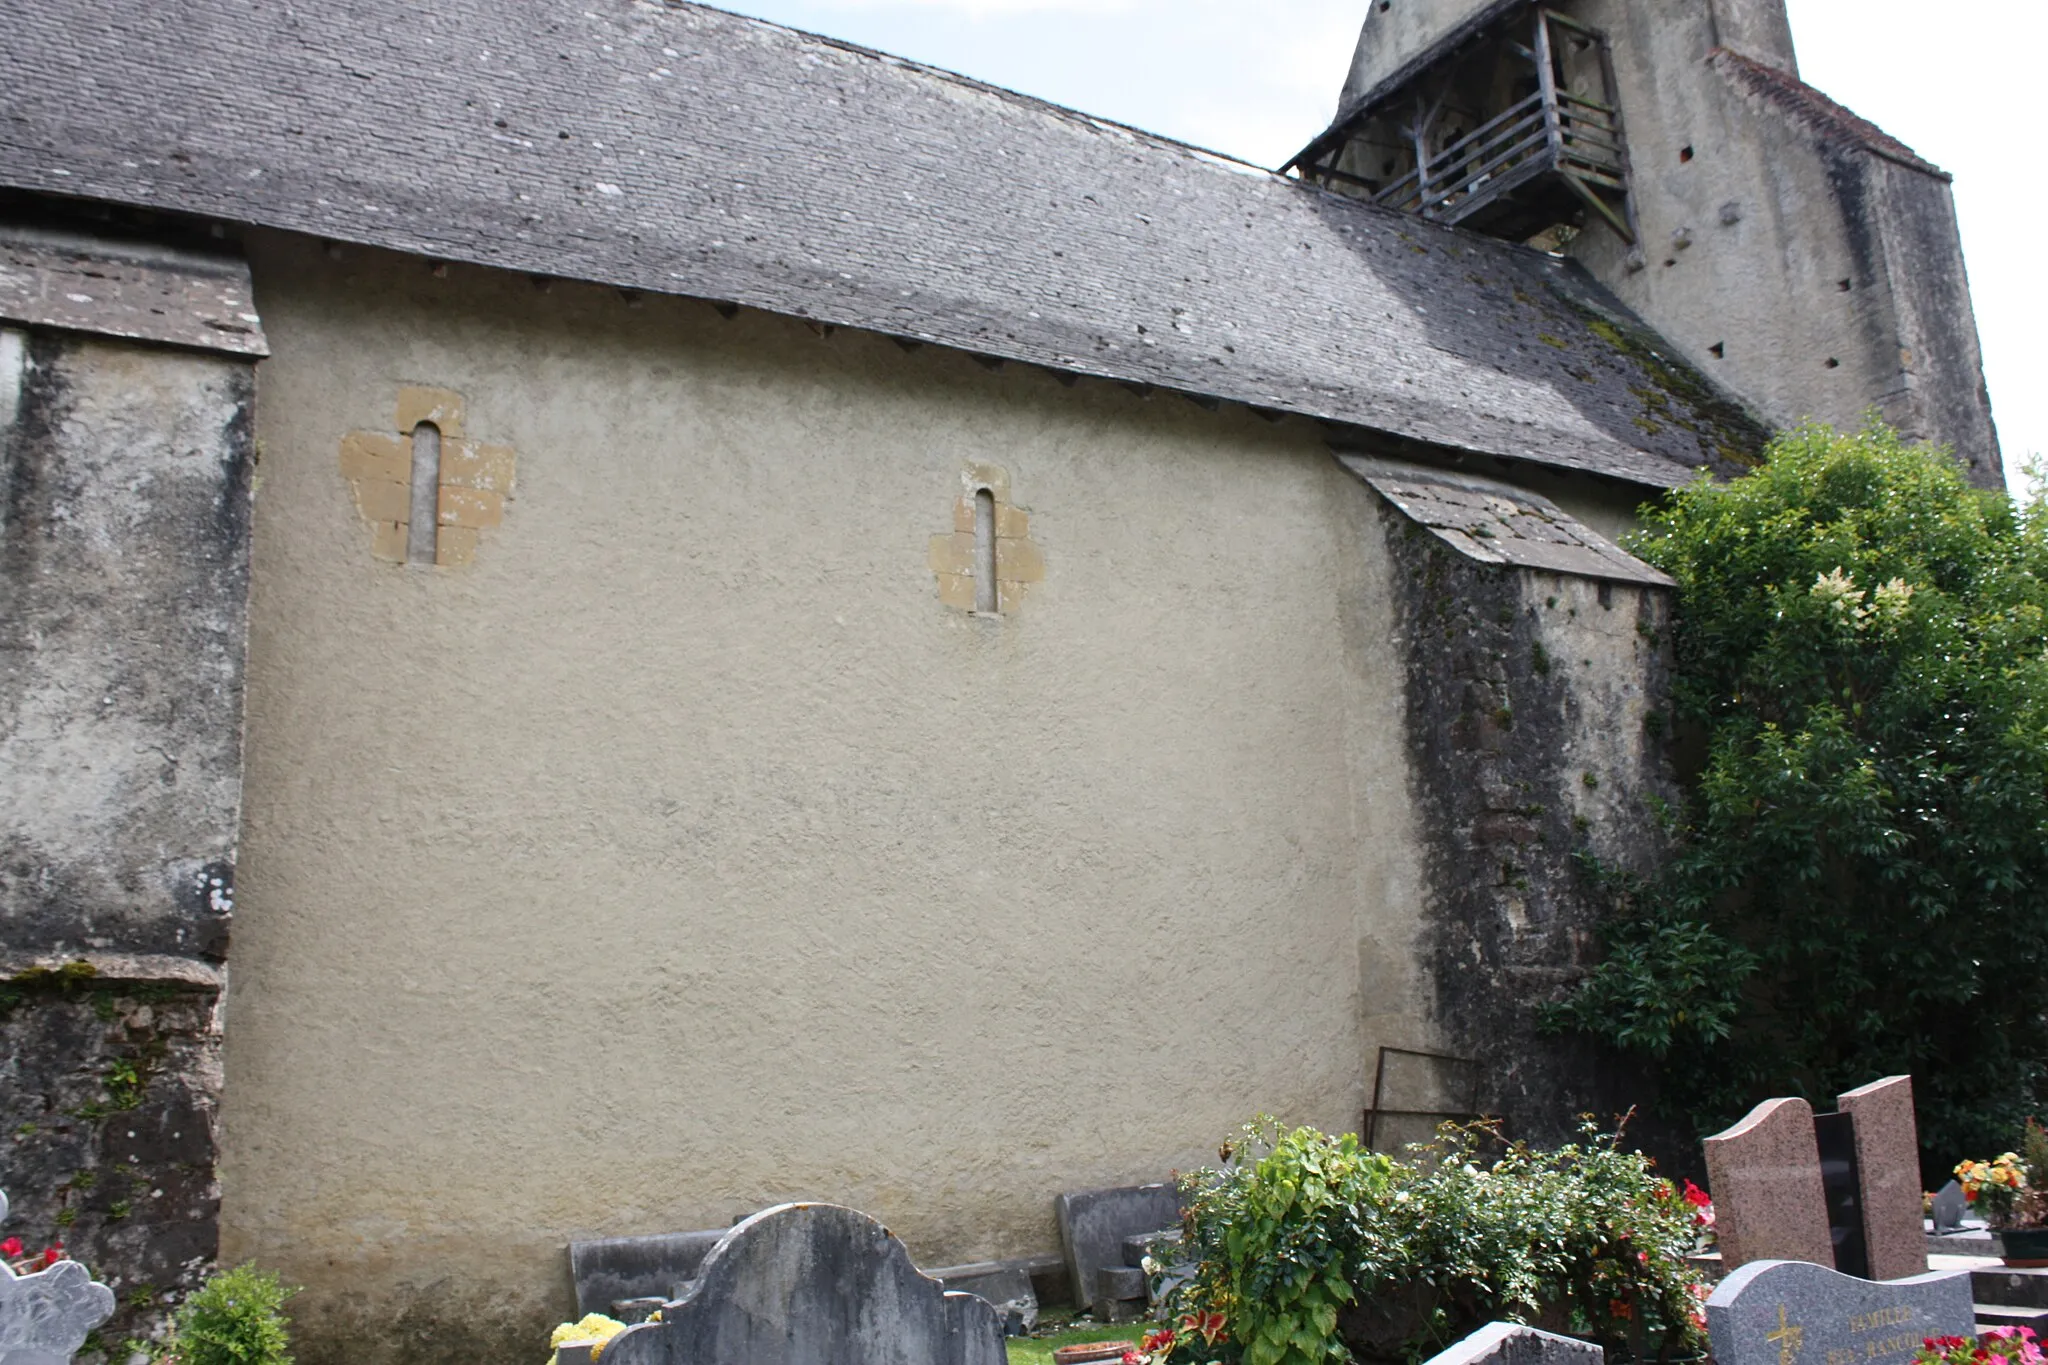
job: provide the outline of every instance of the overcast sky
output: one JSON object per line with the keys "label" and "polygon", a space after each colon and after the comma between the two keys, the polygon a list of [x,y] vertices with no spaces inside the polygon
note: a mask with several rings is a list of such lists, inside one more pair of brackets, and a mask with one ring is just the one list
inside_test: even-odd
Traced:
{"label": "overcast sky", "polygon": [[[1280,165],[1327,124],[1343,80],[1367,0],[723,0],[728,8],[902,55],[1272,167]],[[2039,58],[2048,45],[2048,7],[2039,0],[1954,0],[1938,7],[1898,0],[1789,0],[1804,78],[1953,172],[1994,408],[2010,472],[2030,454],[2048,453],[2048,376],[2042,375],[2044,293],[2034,240],[2047,201],[2035,99],[2043,82]]]}

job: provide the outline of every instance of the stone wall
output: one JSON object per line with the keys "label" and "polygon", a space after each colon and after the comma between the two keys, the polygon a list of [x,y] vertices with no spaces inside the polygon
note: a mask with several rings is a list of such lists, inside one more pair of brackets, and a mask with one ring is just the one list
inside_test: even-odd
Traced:
{"label": "stone wall", "polygon": [[[101,336],[40,325],[18,290],[5,303],[20,324],[0,329],[0,834],[0,1183],[13,1203],[9,1232],[36,1246],[57,1239],[119,1293],[121,1306],[94,1346],[159,1332],[168,1308],[206,1272],[217,1248],[215,1121],[221,1086],[219,1015],[239,824],[253,383],[248,359]],[[103,299],[158,268],[106,259],[92,276]],[[89,244],[66,247],[67,269],[93,260]],[[14,255],[12,285],[34,272]]]}
{"label": "stone wall", "polygon": [[[1609,35],[1626,141],[1638,241],[1591,221],[1565,248],[1696,370],[1780,429],[1811,419],[1853,430],[1874,412],[1912,438],[1949,444],[1979,486],[2004,485],[1948,176],[1881,131],[1799,81],[1783,0],[1693,0],[1651,6],[1627,0],[1570,0],[1554,8]],[[1369,8],[1344,100],[1348,103],[1457,57],[1447,42],[1516,8],[1496,0],[1405,0]],[[1394,124],[1382,119],[1353,149],[1352,170],[1378,175],[1377,163]],[[1650,412],[1645,431],[1670,419]],[[1398,123],[1400,101],[1385,106]]]}
{"label": "stone wall", "polygon": [[1620,870],[1647,871],[1663,848],[1656,803],[1677,799],[1665,747],[1669,589],[1475,562],[1403,518],[1387,515],[1379,523],[1396,570],[1392,584],[1406,681],[1407,739],[1428,859],[1426,948],[1435,1022],[1446,1051],[1482,1062],[1480,1109],[1505,1117],[1513,1134],[1546,1143],[1566,1140],[1584,1111],[1611,1118],[1648,1094],[1643,1075],[1621,1073],[1579,1041],[1540,1037],[1536,1011],[1581,980],[1595,959],[1602,900],[1577,858],[1587,852]]}

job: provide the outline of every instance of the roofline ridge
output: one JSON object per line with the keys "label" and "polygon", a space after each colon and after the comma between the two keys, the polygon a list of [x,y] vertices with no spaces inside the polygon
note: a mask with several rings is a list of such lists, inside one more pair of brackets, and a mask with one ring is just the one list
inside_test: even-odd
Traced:
{"label": "roofline ridge", "polygon": [[1782,70],[1726,46],[1710,48],[1705,60],[1709,63],[1732,68],[1762,94],[1776,97],[1780,108],[1810,124],[1824,121],[1855,146],[1875,156],[1952,183],[1954,175],[1922,155],[1870,119],[1864,117],[1793,72]]}
{"label": "roofline ridge", "polygon": [[885,65],[904,69],[1035,108],[1062,118],[1139,137],[1153,143],[1277,179],[1287,179],[1280,171],[1221,151],[987,81],[957,71],[777,21],[761,18],[700,0],[640,0],[644,3],[666,10],[696,10],[724,16],[751,25],[771,29]]}

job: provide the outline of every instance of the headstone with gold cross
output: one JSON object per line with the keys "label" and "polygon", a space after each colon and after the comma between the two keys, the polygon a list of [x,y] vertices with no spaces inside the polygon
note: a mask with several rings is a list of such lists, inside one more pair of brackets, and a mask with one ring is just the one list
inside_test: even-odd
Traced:
{"label": "headstone with gold cross", "polygon": [[1755,1261],[1727,1275],[1707,1302],[1708,1328],[1716,1365],[1905,1365],[1926,1338],[1974,1336],[1975,1326],[1970,1277],[1967,1271],[1938,1272],[1882,1282],[1859,1279],[1807,1261]]}

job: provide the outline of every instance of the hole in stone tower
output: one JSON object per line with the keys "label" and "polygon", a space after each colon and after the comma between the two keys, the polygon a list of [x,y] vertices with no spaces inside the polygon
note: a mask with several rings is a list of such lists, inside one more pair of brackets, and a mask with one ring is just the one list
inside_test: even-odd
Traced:
{"label": "hole in stone tower", "polygon": [[1682,146],[1679,156],[1681,163],[1690,163],[1694,158],[1695,152],[1694,147],[1690,145]]}
{"label": "hole in stone tower", "polygon": [[1725,343],[1717,342],[1709,348],[1710,352],[1718,359],[1725,358]]}
{"label": "hole in stone tower", "polygon": [[1838,281],[1838,290],[1842,292],[1850,292],[1853,286],[1851,279],[1845,278]]}
{"label": "hole in stone tower", "polygon": [[1825,367],[1831,369],[1839,368],[1841,362],[1836,358],[1831,357],[1825,363]]}

